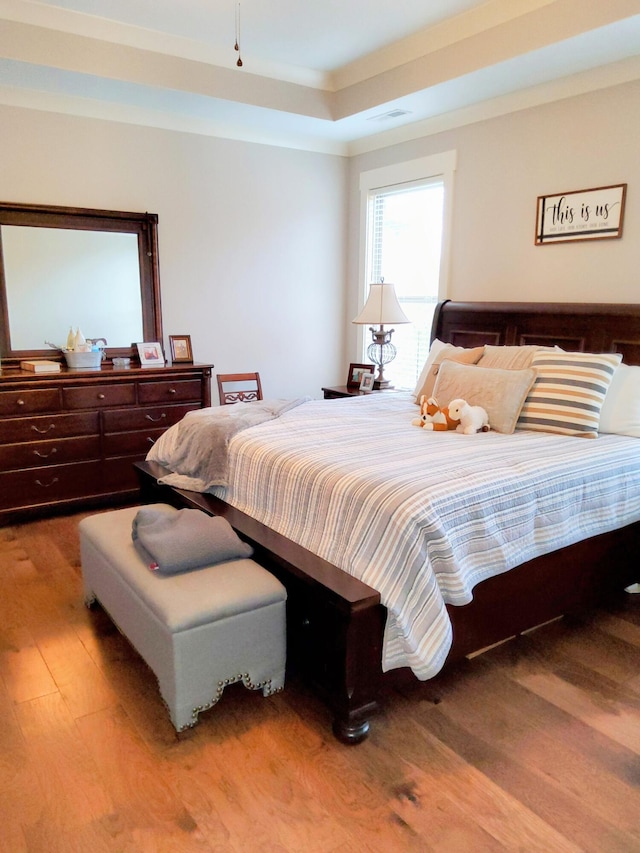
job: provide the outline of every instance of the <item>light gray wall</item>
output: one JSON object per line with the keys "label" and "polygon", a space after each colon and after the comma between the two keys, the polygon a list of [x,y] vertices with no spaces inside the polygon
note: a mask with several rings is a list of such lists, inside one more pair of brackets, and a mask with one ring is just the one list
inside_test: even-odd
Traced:
{"label": "light gray wall", "polygon": [[[640,199],[640,81],[500,117],[345,160],[339,157],[0,106],[0,196],[3,200],[156,212],[159,216],[160,266],[165,334],[191,334],[196,360],[214,362],[218,372],[259,369],[267,396],[320,395],[320,385],[344,383],[346,363],[359,360],[356,329],[349,321],[358,312],[359,172],[455,148],[459,154],[455,185],[451,271],[448,295],[457,300],[638,301]],[[623,239],[534,247],[535,208],[537,195],[628,182]]]}
{"label": "light gray wall", "polygon": [[[619,302],[638,302],[640,295],[640,153],[640,82],[637,81],[481,122],[352,158],[350,164],[349,278],[355,284],[349,295],[348,311],[354,314],[357,309],[359,172],[453,149],[458,151],[454,196],[452,250],[448,297],[457,300]],[[534,246],[534,239],[537,196],[627,182],[628,186],[623,239]],[[348,323],[345,329],[351,353],[355,355],[355,335]]]}
{"label": "light gray wall", "polygon": [[[347,358],[344,350],[346,239],[347,162],[345,158],[0,106],[0,197],[5,201],[155,212],[159,217],[159,247],[164,334],[191,334],[195,360],[215,363],[215,372],[260,370],[265,397],[321,396],[321,386],[343,375]],[[60,329],[60,338],[66,337],[67,328]]]}

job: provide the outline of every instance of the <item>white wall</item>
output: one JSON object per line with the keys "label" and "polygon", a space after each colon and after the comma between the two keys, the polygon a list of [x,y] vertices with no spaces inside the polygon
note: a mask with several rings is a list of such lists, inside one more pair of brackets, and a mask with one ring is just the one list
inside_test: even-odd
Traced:
{"label": "white wall", "polygon": [[215,363],[214,372],[260,370],[265,396],[321,395],[320,387],[341,377],[347,360],[343,346],[346,251],[346,161],[339,157],[0,106],[0,198],[5,201],[153,212],[159,215],[159,249],[164,333],[191,335],[195,360]]}
{"label": "white wall", "polygon": [[[358,255],[358,184],[359,172],[453,149],[457,150],[449,298],[460,300],[532,301],[639,302],[638,271],[640,267],[640,81],[522,111],[355,157],[350,161],[350,281],[357,283]],[[623,238],[619,239],[538,246],[533,245],[537,196],[627,182],[628,186]],[[347,323],[348,351],[355,356],[355,334]],[[349,296],[349,313],[357,310],[356,284]]]}

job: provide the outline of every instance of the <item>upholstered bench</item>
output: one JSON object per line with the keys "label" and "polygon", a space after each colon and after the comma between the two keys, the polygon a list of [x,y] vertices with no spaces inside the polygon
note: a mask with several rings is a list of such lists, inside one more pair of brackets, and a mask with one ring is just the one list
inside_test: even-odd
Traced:
{"label": "upholstered bench", "polygon": [[[90,606],[96,599],[154,672],[174,726],[181,731],[197,724],[199,713],[212,707],[220,699],[226,685],[241,681],[248,689],[261,689],[265,697],[283,688],[285,675],[285,589],[276,578],[250,559],[237,559],[178,574],[166,575],[151,571],[132,541],[132,525],[139,507],[110,511],[84,518],[79,525],[85,603]],[[177,512],[170,506],[156,505],[168,512]]]}

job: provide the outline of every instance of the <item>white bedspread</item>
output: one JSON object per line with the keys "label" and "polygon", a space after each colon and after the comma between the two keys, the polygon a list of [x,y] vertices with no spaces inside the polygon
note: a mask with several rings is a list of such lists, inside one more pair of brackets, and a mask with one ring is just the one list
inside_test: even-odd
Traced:
{"label": "white bedspread", "polygon": [[[229,486],[220,495],[233,505],[377,589],[389,613],[383,653],[384,670],[409,665],[419,679],[430,678],[441,669],[451,644],[451,627],[444,603],[460,605],[470,602],[475,584],[539,555],[640,519],[640,444],[637,439],[604,435],[592,440],[522,431],[509,436],[491,432],[468,437],[455,432],[430,432],[410,425],[418,410],[407,394],[388,393],[348,399],[308,402],[274,420],[235,435],[229,445]],[[149,456],[171,468],[171,429],[155,445]]]}

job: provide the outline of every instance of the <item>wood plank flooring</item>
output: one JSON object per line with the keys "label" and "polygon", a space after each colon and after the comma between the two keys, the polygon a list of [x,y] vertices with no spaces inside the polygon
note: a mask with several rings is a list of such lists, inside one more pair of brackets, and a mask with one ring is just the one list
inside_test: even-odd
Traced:
{"label": "wood plank flooring", "polygon": [[329,713],[298,681],[290,679],[284,692],[268,699],[234,684],[194,730],[177,738],[162,704],[153,675],[100,609],[89,611],[83,605],[76,515],[0,528],[0,852],[67,853],[189,851],[304,851],[308,853],[360,853],[364,851],[604,851],[640,851],[640,596],[627,595],[619,607],[597,613],[578,626],[559,621],[472,659],[437,680],[438,704],[433,703],[434,688],[416,685],[390,690],[381,713],[373,720],[371,739],[356,748],[342,746],[331,737]]}

